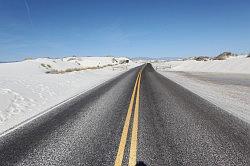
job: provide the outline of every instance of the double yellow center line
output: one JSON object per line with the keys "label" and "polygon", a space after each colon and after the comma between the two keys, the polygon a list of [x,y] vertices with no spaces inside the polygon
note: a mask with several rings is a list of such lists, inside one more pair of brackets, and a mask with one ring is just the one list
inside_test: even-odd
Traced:
{"label": "double yellow center line", "polygon": [[115,162],[115,166],[121,166],[122,164],[125,148],[127,140],[128,133],[130,122],[131,117],[134,103],[135,95],[136,95],[135,107],[134,112],[134,116],[132,130],[131,143],[130,147],[129,162],[129,166],[134,166],[136,165],[137,147],[137,137],[138,129],[139,109],[139,102],[140,98],[139,97],[140,93],[141,75],[143,69],[141,69],[138,74],[137,77],[133,90],[129,106],[122,133],[118,150]]}

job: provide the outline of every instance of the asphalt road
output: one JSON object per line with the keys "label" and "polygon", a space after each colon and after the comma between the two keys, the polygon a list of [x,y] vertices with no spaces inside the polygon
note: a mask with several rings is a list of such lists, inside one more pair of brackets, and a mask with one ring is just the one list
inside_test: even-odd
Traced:
{"label": "asphalt road", "polygon": [[44,165],[44,166],[55,165],[63,166],[84,165],[96,166],[105,165],[110,166],[116,164],[125,165],[137,162],[141,165],[155,166],[182,165],[192,166],[199,165],[249,165],[249,158],[250,150],[249,139],[250,125],[229,114],[196,95],[164,77],[158,73],[149,65],[135,68],[107,82],[52,111],[0,138],[0,165],[21,165],[25,166]]}

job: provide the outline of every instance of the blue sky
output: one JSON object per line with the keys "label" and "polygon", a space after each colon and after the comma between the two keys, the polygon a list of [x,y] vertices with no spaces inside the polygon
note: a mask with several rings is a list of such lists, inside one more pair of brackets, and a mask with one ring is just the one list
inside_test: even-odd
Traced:
{"label": "blue sky", "polygon": [[74,55],[102,56],[109,55],[135,57],[183,57],[201,55],[207,55],[212,56],[224,51],[230,51],[238,53],[250,51],[250,0],[109,0],[19,0],[0,0],[0,61],[19,60],[28,57],[60,57]]}

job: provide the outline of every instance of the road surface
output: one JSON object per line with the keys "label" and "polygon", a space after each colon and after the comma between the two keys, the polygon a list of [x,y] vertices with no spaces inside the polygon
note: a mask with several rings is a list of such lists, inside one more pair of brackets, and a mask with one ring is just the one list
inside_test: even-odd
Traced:
{"label": "road surface", "polygon": [[97,166],[104,165],[108,166],[115,165],[140,165],[157,166],[180,165],[194,166],[197,165],[249,165],[249,137],[250,125],[233,116],[173,82],[153,70],[152,65],[148,64],[130,70],[123,74],[74,99],[67,103],[1,137],[0,140],[0,166],[12,166],[57,165],[61,166],[86,165]]}

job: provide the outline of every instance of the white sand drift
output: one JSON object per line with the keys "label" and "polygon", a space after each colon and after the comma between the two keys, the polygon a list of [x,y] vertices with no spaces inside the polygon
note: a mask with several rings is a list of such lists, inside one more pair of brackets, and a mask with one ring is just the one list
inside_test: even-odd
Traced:
{"label": "white sand drift", "polygon": [[[129,63],[123,64],[128,58],[98,57],[82,57],[78,58],[74,57],[67,57],[69,58],[57,59],[40,58],[33,60],[28,60],[20,62],[10,63],[1,63],[0,66],[0,133],[1,133],[14,126],[67,99],[75,95],[88,90],[120,74],[137,65],[139,65],[130,61]],[[94,69],[85,70],[74,72],[69,72],[62,74],[46,74],[47,71],[54,70],[66,70],[72,68],[87,68],[89,67],[96,68]],[[99,67],[107,66],[103,68]]]}
{"label": "white sand drift", "polygon": [[213,77],[213,75],[230,75],[226,77],[240,80],[245,81],[245,79],[250,80],[250,59],[245,56],[239,56],[237,57],[232,57],[226,60],[220,60],[198,61],[193,60],[179,61],[172,61],[168,62],[164,61],[158,61],[153,63],[154,68],[163,75],[172,80],[191,91],[202,97],[221,108],[227,111],[231,114],[238,117],[244,121],[250,123],[250,87],[245,85],[234,85],[229,83],[225,84],[221,84],[211,81],[206,81],[190,76],[195,75],[208,76]]}

